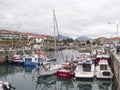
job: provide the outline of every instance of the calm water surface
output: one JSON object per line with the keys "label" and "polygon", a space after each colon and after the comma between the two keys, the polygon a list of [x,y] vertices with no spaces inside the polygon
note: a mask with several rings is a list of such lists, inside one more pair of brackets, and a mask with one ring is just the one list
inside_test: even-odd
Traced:
{"label": "calm water surface", "polygon": [[[91,80],[84,80],[86,79],[80,80],[75,80],[74,78],[70,80],[58,80],[56,79],[56,75],[51,76],[49,77],[33,78],[32,71],[34,67],[26,67],[15,65],[4,65],[0,66],[0,78],[1,80],[10,82],[15,88],[16,86],[16,90],[114,90],[112,89],[113,85],[112,81],[98,80],[95,79]],[[79,53],[77,53],[77,51],[73,53],[73,51],[69,50],[64,50],[63,53],[65,55],[79,55]],[[62,60],[60,52],[58,52],[58,57],[59,57],[58,61],[60,62]],[[52,54],[51,56],[54,54],[50,53]]]}

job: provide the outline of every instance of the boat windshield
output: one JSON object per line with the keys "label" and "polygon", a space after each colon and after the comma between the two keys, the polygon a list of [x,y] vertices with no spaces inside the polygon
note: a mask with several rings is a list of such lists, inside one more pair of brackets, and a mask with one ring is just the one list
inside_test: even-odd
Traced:
{"label": "boat windshield", "polygon": [[100,65],[100,70],[107,70],[107,65]]}
{"label": "boat windshield", "polygon": [[85,71],[90,72],[91,70],[91,64],[83,64],[83,72],[87,72]]}
{"label": "boat windshield", "polygon": [[33,59],[31,58],[25,58],[25,61],[31,61]]}

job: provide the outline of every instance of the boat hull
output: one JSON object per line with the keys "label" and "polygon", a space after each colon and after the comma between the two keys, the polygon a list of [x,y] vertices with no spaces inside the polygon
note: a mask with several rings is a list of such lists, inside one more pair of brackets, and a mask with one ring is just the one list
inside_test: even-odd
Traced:
{"label": "boat hull", "polygon": [[72,78],[74,75],[74,70],[66,70],[62,69],[64,70],[58,70],[57,73],[57,78],[60,79],[64,79],[62,78],[68,79]]}
{"label": "boat hull", "polygon": [[42,72],[38,75],[41,76],[48,76],[55,75],[57,72],[57,70],[54,70],[50,71]]}
{"label": "boat hull", "polygon": [[112,79],[113,77],[113,73],[109,71],[99,71],[101,72],[96,72],[96,78],[99,79]]}
{"label": "boat hull", "polygon": [[39,63],[36,62],[28,61],[24,61],[24,65],[27,66],[35,66]]}
{"label": "boat hull", "polygon": [[75,77],[78,78],[94,78],[95,74],[95,67],[93,63],[92,64],[92,60],[91,59],[89,63],[88,64],[86,60],[85,64],[84,62],[78,62],[80,63],[76,66],[75,73]]}
{"label": "boat hull", "polygon": [[114,75],[111,68],[108,63],[108,61],[104,60],[100,60],[99,64],[100,65],[96,66],[96,75],[95,73],[96,77],[96,78],[101,79],[112,79]]}
{"label": "boat hull", "polygon": [[8,60],[8,62],[6,63],[10,64],[14,64],[23,65],[24,63],[24,61],[22,60]]}
{"label": "boat hull", "polygon": [[93,72],[92,74],[90,73],[84,72],[86,73],[75,73],[75,78],[95,78],[93,77],[95,76]]}

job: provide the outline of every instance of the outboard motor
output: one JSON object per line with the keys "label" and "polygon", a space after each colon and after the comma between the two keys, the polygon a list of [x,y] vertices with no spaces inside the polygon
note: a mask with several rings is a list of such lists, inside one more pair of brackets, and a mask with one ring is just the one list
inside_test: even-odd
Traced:
{"label": "outboard motor", "polygon": [[3,82],[2,84],[3,90],[8,90],[15,89],[15,87],[14,87],[10,84],[7,82]]}
{"label": "outboard motor", "polygon": [[11,85],[10,87],[9,84],[6,82],[3,82],[2,84],[3,90],[10,90],[11,89]]}

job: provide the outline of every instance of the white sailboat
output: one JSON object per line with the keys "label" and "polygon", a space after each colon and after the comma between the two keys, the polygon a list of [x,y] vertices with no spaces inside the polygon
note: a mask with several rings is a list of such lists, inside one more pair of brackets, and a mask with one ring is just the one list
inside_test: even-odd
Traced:
{"label": "white sailboat", "polygon": [[[63,67],[63,65],[59,63],[55,63],[57,64],[51,65],[44,66],[44,65],[43,63],[43,67],[38,68],[38,75],[41,76],[52,75],[57,73],[57,71]],[[56,52],[56,41],[55,30],[57,29],[58,30],[56,18],[54,8],[53,10],[53,15],[54,19],[53,17],[54,22],[53,20],[54,24],[54,43],[55,47],[54,45],[55,49],[55,61],[56,59],[56,55],[57,57]]]}
{"label": "white sailboat", "polygon": [[95,74],[95,69],[94,64],[93,64],[91,59],[89,58],[88,58],[85,60],[79,61],[77,67],[76,65],[75,73],[75,77],[78,78],[94,78]]}
{"label": "white sailboat", "polygon": [[114,75],[112,72],[112,71],[109,65],[107,60],[100,60],[97,66],[96,67],[96,76],[97,78],[106,79],[112,79]]}
{"label": "white sailboat", "polygon": [[[57,46],[56,39],[57,41],[56,35],[60,40],[60,35],[59,34],[57,21],[55,13],[55,10],[53,8],[53,18],[54,30],[54,42],[55,54],[55,60],[57,57]],[[62,59],[63,58],[63,54],[61,50]],[[60,47],[61,49],[61,44]]]}
{"label": "white sailboat", "polygon": [[55,65],[50,65],[49,67],[49,65],[40,69],[39,68],[39,72],[38,75],[41,76],[47,76],[56,74],[58,70],[62,68],[63,67],[62,64],[53,64]]}

